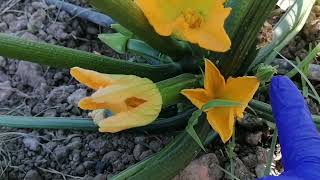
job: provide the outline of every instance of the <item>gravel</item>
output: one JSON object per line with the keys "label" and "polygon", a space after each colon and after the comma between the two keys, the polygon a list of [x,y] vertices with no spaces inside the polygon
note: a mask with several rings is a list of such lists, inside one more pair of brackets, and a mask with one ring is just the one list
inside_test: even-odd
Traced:
{"label": "gravel", "polygon": [[[0,133],[13,132],[8,141],[0,141],[0,147],[10,154],[0,157],[0,166],[7,169],[0,178],[5,180],[12,179],[40,180],[45,179],[71,179],[80,178],[88,180],[101,180],[112,176],[159,151],[172,140],[172,136],[167,134],[161,135],[152,135],[144,133],[130,133],[104,134],[96,132],[91,132],[68,130],[42,130],[0,128]],[[71,77],[68,69],[60,69],[12,59],[5,58],[0,56],[0,115],[7,115],[61,117],[88,117],[88,112],[78,108],[77,104],[81,98],[89,95],[91,91]],[[0,32],[4,32],[30,40],[44,42],[91,52],[95,52],[113,57],[119,57],[120,55],[109,49],[97,39],[97,34],[104,32],[110,32],[110,30],[79,19],[59,10],[55,7],[46,5],[42,0],[19,1],[8,11],[0,15]],[[236,158],[235,175],[241,179],[254,179],[263,175],[271,140],[269,130],[260,130],[247,132],[240,135],[235,148]],[[196,159],[176,178],[185,179],[191,178],[190,172],[198,173],[199,168],[209,173],[205,174],[212,179],[229,179],[228,175],[222,172],[217,166],[230,168],[228,156],[221,141],[217,141],[208,146],[208,152]],[[287,58],[292,59],[296,57],[302,58],[306,56],[309,43],[319,41],[318,35],[320,31],[316,31],[319,26],[317,21],[316,26],[309,26],[286,47],[282,52]],[[275,175],[281,172],[279,147],[277,147],[274,163],[277,167],[272,168]],[[67,0],[67,1],[84,7],[88,7],[86,0]],[[4,0],[0,5],[0,10],[5,7],[10,0]],[[320,108],[314,107],[311,111],[318,113]],[[315,16],[319,17],[318,9],[314,10]],[[7,157],[11,157],[10,161],[5,162]]]}

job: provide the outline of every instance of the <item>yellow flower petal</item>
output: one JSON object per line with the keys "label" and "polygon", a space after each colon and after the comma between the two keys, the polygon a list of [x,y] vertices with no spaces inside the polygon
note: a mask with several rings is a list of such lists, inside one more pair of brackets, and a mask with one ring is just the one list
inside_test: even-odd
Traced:
{"label": "yellow flower petal", "polygon": [[185,40],[195,43],[204,48],[214,51],[224,52],[231,48],[231,42],[227,34],[224,29],[224,22],[230,13],[231,8],[224,8],[223,3],[224,5],[225,0],[204,0],[200,1],[194,0],[172,0],[168,1],[160,0],[135,0],[136,3],[144,13],[150,23],[159,35],[167,36],[174,35],[179,38]]}
{"label": "yellow flower petal", "polygon": [[82,99],[81,99],[78,104],[78,105],[81,109],[88,110],[106,109],[110,110],[113,113],[118,113],[128,108],[126,104],[122,102],[112,102],[108,101],[100,102],[96,102],[93,98],[89,97],[87,97]]}
{"label": "yellow flower petal", "polygon": [[96,72],[91,70],[87,70],[82,68],[76,67],[72,68],[71,67],[70,73],[75,79],[93,89],[96,90],[102,87],[105,87],[110,84],[111,79],[108,76],[108,75]]}
{"label": "yellow flower petal", "polygon": [[253,97],[259,86],[259,82],[257,78],[255,77],[246,76],[244,77],[232,78],[228,78],[226,85],[223,90],[222,88],[219,93],[219,98],[222,99],[230,100],[234,101],[239,102],[242,104],[242,105],[243,106],[234,108],[235,110],[236,116],[239,118],[243,118],[243,113],[249,102]]}
{"label": "yellow flower petal", "polygon": [[130,128],[144,126],[150,123],[156,119],[162,108],[157,105],[158,104],[145,103],[131,110],[126,112],[122,112],[108,118],[101,120],[98,124],[99,128],[100,127],[99,131],[102,132],[110,132],[112,133],[121,131]]}
{"label": "yellow flower petal", "polygon": [[205,90],[203,89],[185,89],[180,92],[189,99],[192,103],[193,104],[199,109],[201,109],[204,104],[208,103],[211,98],[207,95]]}
{"label": "yellow flower petal", "polygon": [[[162,97],[156,85],[150,80],[146,78],[142,78],[132,75],[113,75],[98,73],[94,71],[87,70],[80,68],[72,68],[71,73],[76,79],[92,88],[98,90],[90,96],[82,99],[79,103],[80,108],[88,110],[94,110],[91,115],[100,128],[99,130],[103,132],[117,132],[126,129],[139,126],[143,126],[155,120],[161,111],[162,103]],[[104,119],[104,109],[112,110],[113,116]]]}
{"label": "yellow flower petal", "polygon": [[205,60],[205,72],[204,87],[206,91],[209,95],[211,98],[215,98],[217,95],[219,89],[224,88],[225,84],[225,80],[216,66],[210,60],[206,59]]}
{"label": "yellow flower petal", "polygon": [[212,127],[219,135],[223,142],[225,143],[229,140],[233,133],[233,130],[235,122],[234,117],[234,113],[232,108],[226,108],[223,107],[219,108],[214,108],[207,112],[207,118],[209,122],[209,123]]}

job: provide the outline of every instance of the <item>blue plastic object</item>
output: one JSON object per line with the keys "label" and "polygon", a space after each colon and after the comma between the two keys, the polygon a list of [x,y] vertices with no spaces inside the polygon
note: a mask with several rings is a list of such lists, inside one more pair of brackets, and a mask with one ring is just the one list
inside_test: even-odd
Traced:
{"label": "blue plastic object", "polygon": [[265,177],[260,180],[320,180],[320,137],[315,125],[312,120],[311,114],[300,92],[294,84],[289,78],[282,76],[274,76],[271,82],[270,91],[270,96],[273,114],[278,130],[280,145],[281,145],[282,161],[284,168],[284,173],[277,177],[271,176]]}

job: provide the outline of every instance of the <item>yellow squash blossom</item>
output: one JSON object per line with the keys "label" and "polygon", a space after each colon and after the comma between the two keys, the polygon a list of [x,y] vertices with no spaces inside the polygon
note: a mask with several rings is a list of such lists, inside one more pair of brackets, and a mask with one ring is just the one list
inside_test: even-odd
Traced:
{"label": "yellow squash blossom", "polygon": [[224,77],[220,73],[216,66],[209,60],[205,60],[205,72],[204,89],[188,89],[182,90],[182,94],[188,98],[197,108],[201,109],[203,105],[204,105],[210,101],[217,99],[221,99],[235,101],[241,103],[242,106],[236,107],[220,107],[212,108],[206,111],[207,117],[209,123],[212,127],[220,136],[223,142],[228,141],[232,135],[235,122],[235,117],[239,118],[243,118],[243,113],[248,103],[252,98],[259,86],[259,82],[256,77],[251,77],[249,76],[234,78],[229,77],[226,83]]}
{"label": "yellow squash blossom", "polygon": [[186,40],[197,44],[201,47],[213,51],[224,52],[231,48],[231,42],[224,28],[225,19],[229,16],[231,9],[229,8],[224,8],[224,4],[225,0],[135,0],[136,3],[144,13],[150,23],[158,34],[165,36],[175,35],[178,39]]}
{"label": "yellow squash blossom", "polygon": [[[89,97],[83,98],[79,103],[79,107],[86,110],[96,110],[92,113],[94,121],[99,127],[99,132],[116,132],[135,127],[146,125],[154,121],[161,111],[162,103],[162,97],[156,85],[150,80],[146,78],[142,78],[132,75],[116,75],[104,74],[89,70],[84,69],[77,67],[73,67],[70,72],[72,76],[80,82],[97,91]],[[114,115],[105,119],[103,114],[102,116],[103,109],[109,109]]]}

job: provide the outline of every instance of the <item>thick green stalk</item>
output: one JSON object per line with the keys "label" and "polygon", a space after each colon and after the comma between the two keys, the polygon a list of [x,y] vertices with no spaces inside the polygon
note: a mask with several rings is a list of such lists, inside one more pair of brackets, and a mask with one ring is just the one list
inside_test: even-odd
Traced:
{"label": "thick green stalk", "polygon": [[54,45],[26,40],[16,37],[11,36],[6,34],[0,33],[0,55],[6,57],[29,61],[31,62],[48,65],[61,68],[70,68],[76,66],[97,71],[104,73],[115,74],[133,74],[142,77],[146,77],[156,81],[166,79],[174,76],[180,73],[180,67],[176,64],[166,64],[153,66],[149,65],[134,63],[109,57],[86,52]]}
{"label": "thick green stalk", "polygon": [[[241,25],[238,23],[227,22],[226,25],[230,25],[235,24],[240,27],[235,31],[230,31],[232,36],[232,47],[230,51],[221,57],[221,70],[223,74],[227,77],[231,76],[236,75],[238,71],[244,63],[247,65],[253,61],[253,57],[249,59],[251,53],[256,53],[255,50],[257,36],[263,24],[266,20],[270,13],[273,9],[277,2],[277,0],[264,1],[250,0],[251,2],[245,2],[249,0],[231,0],[229,3],[234,8],[237,13],[241,14],[243,18],[237,19],[229,19],[229,21],[241,21]],[[245,11],[240,11],[236,9],[242,7],[242,3],[246,4]]]}
{"label": "thick green stalk", "polygon": [[[175,140],[165,147],[165,148],[155,155],[148,159],[138,163],[126,170],[115,176],[110,179],[115,180],[123,180],[125,179],[130,180],[145,180],[149,179],[166,180],[171,179],[181,170],[188,165],[191,160],[201,151],[200,147],[187,132],[188,131],[184,131],[178,135]],[[210,131],[209,124],[205,118],[201,118],[198,124],[195,129],[200,139],[204,141]]]}
{"label": "thick green stalk", "polygon": [[179,57],[183,56],[186,50],[185,46],[170,37],[165,37],[158,34],[156,32],[150,24],[146,18],[143,13],[139,8],[134,2],[133,0],[90,0],[91,4],[95,7],[108,15],[132,32],[138,37],[145,42],[155,49],[159,51],[172,57]]}

